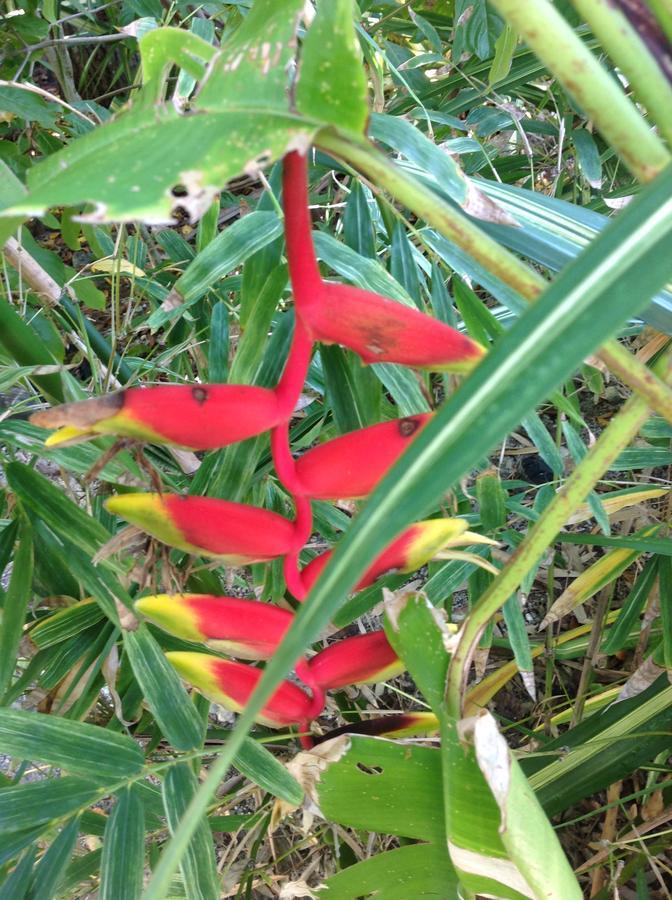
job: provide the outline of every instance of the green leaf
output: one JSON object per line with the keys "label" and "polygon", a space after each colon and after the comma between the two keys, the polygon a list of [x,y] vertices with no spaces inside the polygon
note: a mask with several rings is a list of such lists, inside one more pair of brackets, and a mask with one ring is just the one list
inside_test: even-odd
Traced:
{"label": "green leaf", "polygon": [[103,617],[103,611],[90,599],[77,602],[72,606],[59,610],[52,615],[42,619],[30,630],[30,638],[38,648],[43,649],[65,640],[98,623]]}
{"label": "green leaf", "polygon": [[488,82],[490,87],[507,77],[511,68],[512,59],[516,48],[518,38],[514,30],[507,23],[495,43],[495,55],[488,76]]}
{"label": "green leaf", "polygon": [[14,556],[12,573],[4,602],[0,627],[0,702],[11,683],[15,668],[27,610],[31,596],[33,565],[33,545],[32,530],[28,522],[22,518],[18,530],[18,546]]}
{"label": "green leaf", "polygon": [[101,867],[99,896],[101,900],[117,900],[122,897],[126,900],[136,900],[141,897],[143,883],[145,843],[144,824],[144,808],[138,793],[131,787],[119,792],[116,802],[105,827]]}
{"label": "green leaf", "polygon": [[442,611],[434,609],[423,595],[408,592],[387,604],[384,624],[387,637],[398,656],[402,659],[420,691],[434,712],[438,713],[443,709],[447,671],[450,659],[443,639],[450,636],[445,621],[441,620]]}
{"label": "green leaf", "polygon": [[542,896],[562,900],[581,900],[583,893],[553,829],[510,749],[499,732],[493,716],[486,712],[475,720],[473,735],[477,762],[496,800],[501,816],[499,834],[511,860],[530,887],[532,897]]}
{"label": "green leaf", "polygon": [[[99,212],[85,221],[144,221],[150,223],[171,223],[174,208],[187,209],[192,218],[198,218],[209,207],[213,197],[226,182],[246,169],[253,172],[256,167],[281,156],[292,142],[309,140],[318,125],[282,113],[254,106],[227,112],[213,112],[200,116],[182,116],[170,106],[157,107],[150,116],[141,108],[133,108],[86,134],[30,169],[29,195],[0,212],[0,216],[23,216],[42,215],[49,207],[95,203]],[[173,152],[165,153],[168,145]]]}
{"label": "green leaf", "polygon": [[79,547],[86,553],[93,556],[100,547],[110,539],[111,535],[100,522],[93,518],[77,505],[54,484],[29,466],[13,461],[6,468],[7,480],[12,490],[26,507],[41,518],[58,534],[65,534],[70,541]]}
{"label": "green leaf", "polygon": [[62,879],[76,843],[80,825],[79,817],[74,817],[61,831],[52,843],[36,867],[30,891],[31,900],[50,900],[57,895],[59,886]]}
{"label": "green leaf", "polygon": [[66,816],[76,812],[104,796],[104,790],[93,782],[74,776],[57,778],[17,785],[0,790],[0,834],[4,835],[13,832],[34,827]]}
{"label": "green leaf", "polygon": [[[188,896],[194,900],[219,900],[221,893],[221,885],[217,869],[212,836],[205,817],[201,817],[183,857],[180,866],[185,885],[188,889]],[[193,772],[187,763],[182,763],[169,768],[163,783],[163,797],[168,825],[172,833],[177,827],[198,787],[198,782]]]}
{"label": "green leaf", "polygon": [[323,814],[328,820],[356,828],[436,842],[443,847],[445,840],[443,810],[436,797],[441,784],[440,753],[435,749],[352,735],[332,742],[333,754],[337,759],[327,765],[315,787],[317,802]]}
{"label": "green leaf", "polygon": [[16,709],[0,709],[0,745],[5,753],[20,759],[38,761],[62,768],[70,773],[83,776],[94,781],[111,782],[140,773],[144,763],[143,752],[139,745],[129,737],[114,732],[105,728],[35,712]]}
{"label": "green leaf", "polygon": [[0,900],[23,900],[27,893],[32,876],[32,869],[36,853],[36,847],[31,847],[16,866],[13,871],[0,887]]}
{"label": "green leaf", "polygon": [[220,299],[213,308],[210,321],[210,338],[208,364],[208,380],[212,383],[225,383],[227,379],[228,369],[229,341],[229,329],[227,304]]}
{"label": "green leaf", "polygon": [[411,244],[407,236],[405,227],[398,221],[394,227],[390,249],[390,267],[392,276],[403,286],[419,308],[423,309],[420,294],[420,287],[416,265]]}
{"label": "green leaf", "polygon": [[594,188],[600,188],[602,181],[602,167],[599,152],[592,134],[587,129],[582,128],[573,130],[570,134],[576,153],[578,163],[581,171],[587,182]]}
{"label": "green leaf", "polygon": [[252,739],[247,738],[234,758],[234,765],[239,771],[261,788],[295,806],[300,805],[303,799],[303,790],[284,765],[278,760],[263,745]]}
{"label": "green leaf", "polygon": [[467,201],[468,181],[455,159],[438,147],[418,129],[404,118],[374,112],[370,118],[369,132],[370,136],[402,154],[433,177],[440,186],[453,200],[462,206]]}
{"label": "green leaf", "polygon": [[151,329],[157,329],[181,314],[207,292],[219,279],[239,266],[247,259],[277,238],[282,232],[282,224],[275,212],[255,211],[243,217],[219,233],[189,264],[184,274],[175,282],[166,302],[166,308],[161,307],[149,316],[146,323]]}
{"label": "green leaf", "polygon": [[354,3],[350,0],[320,0],[316,16],[303,43],[296,96],[297,109],[309,118],[317,119],[357,133],[364,131],[368,114],[367,95],[367,78],[362,65],[360,48],[353,25]]}
{"label": "green leaf", "polygon": [[189,750],[201,746],[203,734],[202,722],[175,670],[169,663],[144,623],[137,630],[124,632],[124,646],[134,673],[143,693],[144,697],[162,732],[174,747],[179,750]]}
{"label": "green leaf", "polygon": [[343,232],[346,243],[359,255],[370,258],[375,258],[375,246],[373,225],[367,196],[358,179],[352,179],[350,185],[350,194],[347,201],[343,217]]}
{"label": "green leaf", "polygon": [[198,94],[195,105],[198,109],[239,110],[244,107],[287,110],[286,86],[286,69],[294,53],[296,27],[303,4],[302,0],[255,0],[243,23],[224,44]]}
{"label": "green leaf", "polygon": [[380,900],[407,900],[411,897],[459,897],[459,885],[456,874],[442,845],[434,843],[422,843],[403,847],[371,857],[346,868],[327,879],[319,895],[334,900],[358,900],[362,897],[374,896]]}

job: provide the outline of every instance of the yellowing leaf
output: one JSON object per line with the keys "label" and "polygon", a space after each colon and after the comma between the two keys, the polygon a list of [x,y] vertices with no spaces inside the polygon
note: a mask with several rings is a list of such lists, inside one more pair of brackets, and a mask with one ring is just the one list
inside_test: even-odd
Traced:
{"label": "yellowing leaf", "polygon": [[141,277],[145,275],[144,271],[127,260],[111,257],[107,257],[96,261],[91,264],[90,269],[95,272],[110,273],[114,272],[127,275],[134,277]]}
{"label": "yellowing leaf", "polygon": [[[554,603],[539,627],[542,630],[593,596],[602,588],[613,581],[641,555],[642,551],[633,550],[628,548],[620,548],[608,552],[595,563],[589,567],[576,578]],[[648,537],[654,535],[659,530],[659,526],[652,526],[638,533],[638,537]]]}
{"label": "yellowing leaf", "polygon": [[[668,493],[668,489],[658,488],[653,488],[646,490],[633,490],[623,493],[619,493],[615,496],[600,494],[599,498],[609,517],[622,509],[653,499],[663,496]],[[594,513],[589,504],[585,503],[579,506],[574,513],[567,521],[567,525],[577,524],[593,518]]]}

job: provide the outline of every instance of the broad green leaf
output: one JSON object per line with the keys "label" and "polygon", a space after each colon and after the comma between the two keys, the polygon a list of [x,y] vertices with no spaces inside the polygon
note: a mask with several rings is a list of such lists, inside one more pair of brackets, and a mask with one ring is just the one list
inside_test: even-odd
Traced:
{"label": "broad green leaf", "polygon": [[240,110],[245,107],[287,111],[286,82],[286,68],[294,54],[296,29],[299,14],[303,6],[302,0],[256,0],[243,23],[224,44],[196,98],[195,107],[201,110]]}
{"label": "broad green leaf", "polygon": [[[0,297],[0,344],[11,358],[20,366],[27,367],[53,366],[57,361],[42,342],[38,341],[36,333],[23,319],[5,297]],[[64,398],[62,379],[59,374],[48,374],[46,375],[34,375],[33,379],[38,388],[49,398],[63,402]]]}
{"label": "broad green leaf", "polygon": [[75,816],[69,823],[64,826],[44,855],[35,869],[30,891],[31,900],[50,900],[57,895],[59,886],[76,843],[80,825],[79,817]]}
{"label": "broad green leaf", "polygon": [[456,722],[443,715],[441,721],[441,754],[443,766],[443,789],[448,846],[452,862],[463,885],[475,893],[484,893],[513,900],[531,896],[527,883],[509,857],[499,834],[500,816],[496,803],[485,779],[477,764],[473,746],[463,744],[458,737]]}
{"label": "broad green leaf", "polygon": [[130,738],[102,727],[60,718],[56,716],[18,709],[0,709],[0,745],[5,753],[20,759],[38,761],[59,767],[75,775],[81,775],[94,781],[111,782],[137,774],[142,770],[144,759],[142,748]]}
{"label": "broad green leaf", "polygon": [[74,776],[66,776],[8,787],[0,790],[0,834],[4,835],[24,829],[33,828],[76,812],[104,796],[104,789],[90,781]]}
{"label": "broad green leaf", "polygon": [[134,631],[124,631],[124,646],[134,673],[143,693],[144,697],[162,732],[174,747],[179,750],[189,750],[200,746],[202,742],[203,727],[199,716],[175,670],[167,660],[144,623]]}
{"label": "broad green leaf", "polygon": [[210,320],[210,339],[208,363],[208,379],[210,383],[226,383],[228,374],[229,338],[229,325],[227,304],[222,300],[218,300],[213,309]]}
{"label": "broad green leaf", "polygon": [[117,900],[122,897],[126,900],[136,900],[141,896],[144,870],[145,841],[144,824],[144,809],[138,793],[131,787],[119,792],[113,809],[107,820],[103,840],[99,895],[102,900]]}
{"label": "broad green leaf", "polygon": [[18,530],[18,545],[13,561],[13,568],[3,606],[0,624],[0,703],[11,682],[15,669],[27,610],[31,595],[33,567],[33,543],[32,530],[28,522],[22,517]]}
{"label": "broad green leaf", "polygon": [[458,880],[447,853],[440,843],[418,843],[376,855],[343,869],[327,879],[319,895],[332,900],[355,900],[367,896],[374,896],[380,900],[406,900],[410,897],[458,897]]}
{"label": "broad green leaf", "polygon": [[298,110],[309,118],[317,119],[357,133],[363,132],[368,117],[367,94],[367,79],[361,60],[361,52],[353,24],[355,5],[352,0],[319,0],[316,17],[307,34],[302,48],[298,84],[296,90],[296,103]]}
{"label": "broad green leaf", "polygon": [[[186,852],[181,861],[181,870],[185,885],[188,889],[188,896],[194,900],[219,900],[222,892],[216,864],[213,839],[206,820],[203,816],[194,832]],[[172,833],[176,829],[198,787],[198,782],[190,766],[185,762],[169,768],[163,783],[163,796],[168,825]]]}
{"label": "broad green leaf", "polygon": [[[444,847],[445,833],[442,806],[436,799],[441,783],[440,753],[435,749],[352,735],[318,746],[316,753],[321,759],[326,753],[327,762],[315,787],[315,798],[325,818],[351,827],[431,841]],[[302,754],[302,762],[310,769],[312,753]]]}
{"label": "broad green leaf", "polygon": [[437,715],[443,710],[446,676],[450,659],[447,650],[452,634],[442,616],[442,611],[432,607],[423,595],[409,592],[387,602],[384,624],[387,637],[398,656],[402,659],[426,701]]}
{"label": "broad green leaf", "polygon": [[93,203],[97,210],[84,218],[89,222],[141,220],[150,224],[170,223],[174,209],[185,209],[194,220],[208,209],[215,195],[227,181],[245,170],[250,172],[282,155],[292,142],[309,140],[317,126],[284,113],[260,108],[256,105],[234,111],[208,112],[206,116],[181,115],[170,106],[157,107],[150,116],[141,108],[133,108],[81,137],[31,169],[28,195],[5,210],[0,211],[0,216],[41,216],[49,207]]}
{"label": "broad green leaf", "polygon": [[477,718],[473,727],[473,739],[478,766],[485,777],[499,807],[501,818],[499,834],[511,860],[530,887],[532,897],[542,896],[559,900],[581,900],[583,893],[550,823],[512,753],[498,729],[494,717],[486,712]]}

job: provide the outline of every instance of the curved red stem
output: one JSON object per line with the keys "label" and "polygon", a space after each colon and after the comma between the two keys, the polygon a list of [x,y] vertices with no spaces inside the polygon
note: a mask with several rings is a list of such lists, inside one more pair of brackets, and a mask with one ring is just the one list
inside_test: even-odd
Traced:
{"label": "curved red stem", "polygon": [[283,201],[285,217],[285,231],[289,271],[296,305],[299,310],[309,304],[318,300],[322,287],[322,282],[312,240],[312,223],[308,202],[307,158],[296,151],[292,151],[283,158]]}
{"label": "curved red stem", "polygon": [[278,413],[284,420],[289,420],[296,406],[306,379],[313,347],[313,341],[307,329],[299,317],[295,315],[294,322],[294,330],[290,350],[281,376],[274,390],[278,405]]}

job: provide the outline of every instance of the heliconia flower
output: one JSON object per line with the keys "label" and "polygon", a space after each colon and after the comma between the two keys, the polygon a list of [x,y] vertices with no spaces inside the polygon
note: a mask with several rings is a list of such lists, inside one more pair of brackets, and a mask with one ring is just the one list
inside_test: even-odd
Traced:
{"label": "heliconia flower", "polygon": [[281,414],[274,391],[254,386],[218,384],[210,385],[177,385],[172,384],[129,389],[84,401],[66,404],[32,414],[30,422],[44,428],[59,428],[45,440],[48,447],[92,438],[101,434],[112,434],[155,443],[175,445],[193,450],[204,450],[222,447],[269,430],[279,421]]}
{"label": "heliconia flower", "polygon": [[318,653],[308,661],[307,666],[316,684],[323,690],[336,689],[353,684],[363,684],[384,681],[397,675],[404,671],[405,667],[392,648],[383,631],[376,631],[346,638],[332,644]]}
{"label": "heliconia flower", "polygon": [[297,309],[315,341],[340,344],[354,351],[368,364],[385,362],[396,363],[416,368],[463,373],[470,372],[486,352],[483,347],[455,329],[428,315],[377,294],[346,285],[325,282],[315,301]]}
{"label": "heliconia flower", "polygon": [[296,474],[306,495],[314,499],[330,500],[359,498],[367,495],[396,461],[410,443],[432,417],[432,413],[425,413],[386,422],[348,433],[313,448],[296,460]]}
{"label": "heliconia flower", "polygon": [[105,504],[106,508],[166,544],[194,554],[218,558],[228,565],[237,565],[267,561],[286,554],[290,550],[294,531],[292,522],[273,512],[248,505],[213,498],[152,493],[130,493],[110,497]]}
{"label": "heliconia flower", "polygon": [[270,658],[293,621],[293,615],[290,611],[262,602],[234,597],[197,594],[160,594],[144,597],[135,602],[135,608],[144,616],[166,631],[183,639],[203,643],[212,649],[243,659],[253,660]]}
{"label": "heliconia flower", "polygon": [[343,734],[359,734],[379,737],[400,738],[423,734],[432,734],[439,730],[439,721],[435,714],[430,712],[407,712],[409,713],[392,714],[347,724],[315,738],[314,743],[319,744]]}
{"label": "heliconia flower", "polygon": [[[240,712],[248,702],[262,675],[262,671],[245,664],[223,659],[207,654],[195,652],[172,651],[165,654],[169,661],[183,678],[208,698],[234,712]],[[291,682],[283,681],[255,721],[275,728],[305,723],[311,718],[312,699],[300,688]]]}
{"label": "heliconia flower", "polygon": [[[446,548],[477,543],[497,544],[485,536],[468,531],[468,525],[465,520],[457,518],[442,518],[422,521],[414,524],[407,529],[376,559],[356,586],[356,590],[360,590],[374,582],[378,577],[392,570],[409,573],[421,568],[439,552]],[[331,556],[332,551],[327,551],[312,560],[302,571],[302,578],[307,590],[312,587]]]}

